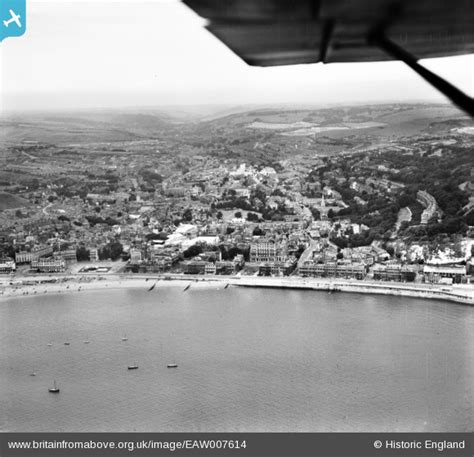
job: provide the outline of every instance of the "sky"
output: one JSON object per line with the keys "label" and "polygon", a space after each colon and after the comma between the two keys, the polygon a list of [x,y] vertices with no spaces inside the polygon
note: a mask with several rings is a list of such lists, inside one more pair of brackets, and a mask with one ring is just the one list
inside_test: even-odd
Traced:
{"label": "sky", "polygon": [[[103,1],[61,0],[55,1],[27,0],[27,28],[25,36],[5,39],[0,44],[0,110],[72,109],[202,104],[207,105],[275,104],[286,103],[324,105],[336,103],[399,101],[445,101],[443,97],[401,62],[341,64],[319,64],[261,68],[248,66],[204,28],[205,21],[177,0],[135,1]],[[435,71],[472,96],[474,92],[474,55],[420,61],[423,65]]]}

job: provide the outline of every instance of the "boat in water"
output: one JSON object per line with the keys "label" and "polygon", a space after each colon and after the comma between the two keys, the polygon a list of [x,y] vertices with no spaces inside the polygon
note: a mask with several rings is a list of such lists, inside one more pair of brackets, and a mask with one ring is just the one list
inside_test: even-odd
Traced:
{"label": "boat in water", "polygon": [[56,381],[54,381],[54,385],[53,387],[48,389],[49,392],[52,393],[59,393],[60,391],[59,387],[57,386]]}
{"label": "boat in water", "polygon": [[120,339],[123,341],[128,341],[128,339],[126,335],[125,335]]}
{"label": "boat in water", "polygon": [[64,342],[64,345],[70,345],[70,342]]}
{"label": "boat in water", "polygon": [[171,364],[167,364],[167,368],[176,368],[179,366],[175,363],[169,363]]}
{"label": "boat in water", "polygon": [[130,365],[127,367],[129,371],[130,370],[134,370],[139,368],[138,365],[139,364],[134,363],[136,364]]}
{"label": "boat in water", "polygon": [[183,290],[183,292],[188,290],[191,286],[191,284],[188,284]]}

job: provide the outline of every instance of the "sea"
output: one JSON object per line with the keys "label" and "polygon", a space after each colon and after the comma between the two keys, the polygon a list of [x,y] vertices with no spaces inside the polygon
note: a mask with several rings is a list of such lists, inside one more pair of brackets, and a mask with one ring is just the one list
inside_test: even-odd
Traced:
{"label": "sea", "polygon": [[[473,431],[474,419],[474,308],[447,302],[396,297],[297,290],[246,288],[215,286],[184,289],[174,286],[161,286],[151,291],[132,289],[94,291],[5,299],[0,302],[0,431],[21,432],[162,432],[166,431],[207,432],[340,432]],[[60,394],[48,393],[55,381],[60,389]],[[127,370],[133,363],[139,365],[137,370]],[[169,363],[176,363],[178,368],[166,368]]]}

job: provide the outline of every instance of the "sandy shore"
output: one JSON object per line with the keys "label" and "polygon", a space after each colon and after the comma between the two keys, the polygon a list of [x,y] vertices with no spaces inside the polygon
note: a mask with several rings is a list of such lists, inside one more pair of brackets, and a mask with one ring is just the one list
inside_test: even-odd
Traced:
{"label": "sandy shore", "polygon": [[445,300],[474,306],[474,285],[457,285],[451,286],[441,285],[369,281],[345,280],[322,278],[287,277],[281,278],[246,276],[195,276],[173,275],[129,275],[111,274],[97,275],[79,274],[71,275],[62,275],[38,276],[12,276],[0,278],[0,300],[15,297],[23,298],[48,294],[78,293],[95,290],[128,289],[138,289],[147,290],[165,287],[177,287],[186,290],[190,288],[225,288],[229,285],[251,287],[262,287],[322,290],[332,293],[339,292],[366,293],[371,294],[404,296],[408,297]]}
{"label": "sandy shore", "polygon": [[165,280],[164,277],[138,275],[134,276],[124,275],[90,276],[83,275],[71,276],[62,276],[15,277],[0,280],[0,298],[27,297],[49,294],[76,293],[97,290],[128,289],[141,289],[146,290],[164,287],[175,287],[184,289],[189,287],[198,288],[204,288],[215,287],[220,288],[225,287],[225,281],[200,278],[181,278],[175,277],[171,280]]}

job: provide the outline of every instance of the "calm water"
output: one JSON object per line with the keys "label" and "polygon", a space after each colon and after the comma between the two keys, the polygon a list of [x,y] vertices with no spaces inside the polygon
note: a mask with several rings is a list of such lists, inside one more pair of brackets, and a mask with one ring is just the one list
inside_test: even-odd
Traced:
{"label": "calm water", "polygon": [[[455,431],[474,430],[474,308],[447,303],[412,299],[303,291],[251,289],[189,289],[186,293],[176,286],[152,290],[116,290],[16,299],[0,302],[0,431]],[[59,395],[47,393],[55,378],[62,390]],[[127,364],[139,363],[139,370],[127,371]],[[179,363],[178,369],[166,369],[166,363]]]}

